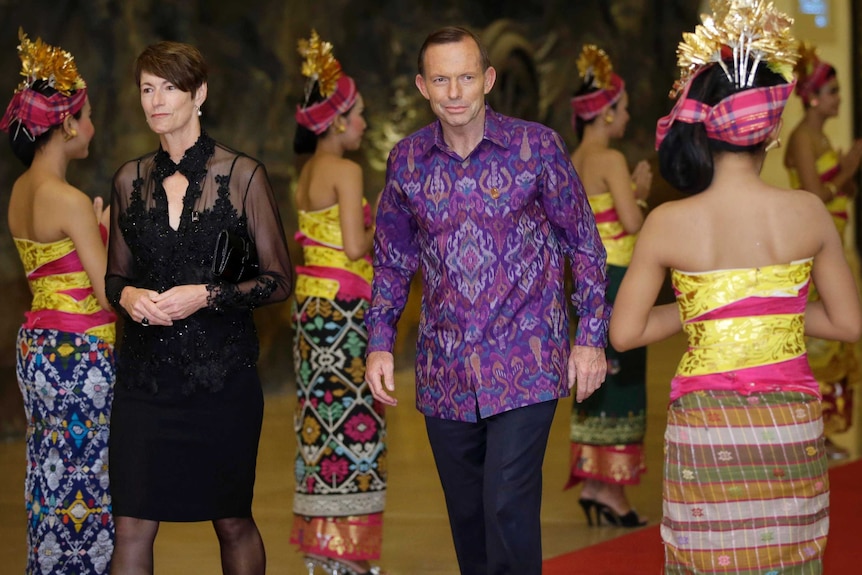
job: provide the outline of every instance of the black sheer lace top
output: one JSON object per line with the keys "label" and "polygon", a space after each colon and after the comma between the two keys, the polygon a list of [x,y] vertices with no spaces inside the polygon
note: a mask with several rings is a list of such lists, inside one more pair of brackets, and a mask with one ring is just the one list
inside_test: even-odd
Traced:
{"label": "black sheer lace top", "polygon": [[[111,205],[111,224],[106,282],[107,297],[119,313],[127,317],[119,298],[127,285],[161,292],[178,285],[206,284],[208,292],[208,306],[169,327],[143,326],[135,321],[125,321],[117,361],[117,383],[122,386],[156,392],[162,384],[179,385],[185,395],[201,389],[215,391],[222,388],[226,377],[238,368],[255,366],[258,354],[258,341],[251,310],[256,307],[285,300],[293,288],[293,272],[278,208],[263,164],[217,143],[204,133],[176,165],[163,149],[124,164],[114,176]],[[253,240],[261,267],[259,277],[235,284],[217,281],[210,270],[218,232],[225,228]],[[189,181],[177,230],[169,225],[168,200],[162,182],[178,170]]]}

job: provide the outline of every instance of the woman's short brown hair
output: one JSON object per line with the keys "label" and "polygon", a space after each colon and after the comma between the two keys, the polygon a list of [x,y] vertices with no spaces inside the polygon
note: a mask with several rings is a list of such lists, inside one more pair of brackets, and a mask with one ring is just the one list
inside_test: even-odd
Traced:
{"label": "woman's short brown hair", "polygon": [[161,41],[147,47],[137,58],[135,66],[135,78],[137,86],[140,87],[142,73],[146,72],[167,80],[184,92],[194,92],[207,81],[207,66],[202,55],[198,49],[189,44],[170,41]]}

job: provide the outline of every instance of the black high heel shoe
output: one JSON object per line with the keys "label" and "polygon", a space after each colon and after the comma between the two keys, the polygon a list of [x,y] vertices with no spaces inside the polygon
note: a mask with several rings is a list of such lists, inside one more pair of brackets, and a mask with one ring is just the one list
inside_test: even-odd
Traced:
{"label": "black high heel shoe", "polygon": [[593,499],[585,498],[579,498],[578,502],[586,515],[588,526],[592,527],[594,525],[593,520],[593,509],[595,509],[596,525],[599,525],[601,520],[601,508],[604,506]]}
{"label": "black high heel shoe", "polygon": [[647,525],[648,521],[639,517],[634,508],[624,515],[619,515],[609,507],[598,503],[596,503],[599,511],[604,518],[610,525],[629,528],[636,527],[641,527]]}

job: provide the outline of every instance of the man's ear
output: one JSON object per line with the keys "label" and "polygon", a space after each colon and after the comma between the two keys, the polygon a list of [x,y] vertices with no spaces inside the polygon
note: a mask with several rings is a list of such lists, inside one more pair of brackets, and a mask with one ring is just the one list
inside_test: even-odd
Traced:
{"label": "man's ear", "polygon": [[426,100],[430,100],[430,99],[425,82],[424,78],[421,74],[417,74],[415,78],[415,84],[417,88]]}
{"label": "man's ear", "polygon": [[489,66],[485,71],[484,76],[484,94],[488,94],[494,86],[496,79],[496,71],[493,66]]}

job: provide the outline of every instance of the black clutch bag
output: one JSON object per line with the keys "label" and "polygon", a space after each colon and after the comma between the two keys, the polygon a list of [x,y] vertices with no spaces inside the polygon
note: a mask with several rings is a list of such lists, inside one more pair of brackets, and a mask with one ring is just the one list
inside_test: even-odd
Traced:
{"label": "black clutch bag", "polygon": [[212,265],[212,272],[215,277],[224,281],[236,283],[255,277],[259,272],[259,267],[256,249],[252,241],[244,238],[223,228],[217,238]]}

